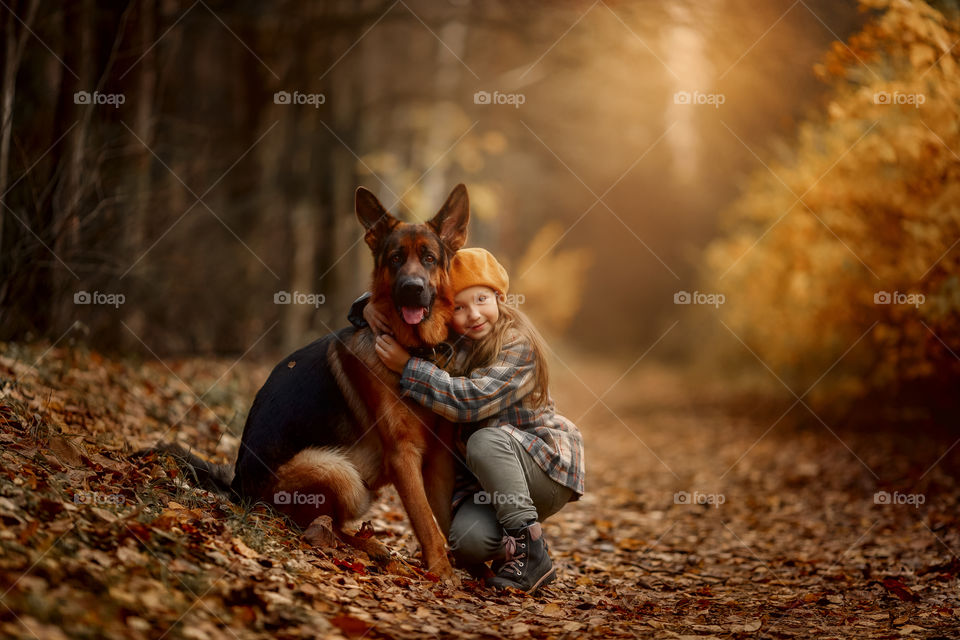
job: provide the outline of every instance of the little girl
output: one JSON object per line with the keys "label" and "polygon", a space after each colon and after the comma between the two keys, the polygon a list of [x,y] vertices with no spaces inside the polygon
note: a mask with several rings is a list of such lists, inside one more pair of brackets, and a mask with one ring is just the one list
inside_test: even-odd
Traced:
{"label": "little girl", "polygon": [[[583,494],[583,445],[580,431],[569,420],[555,413],[555,404],[549,394],[543,339],[523,313],[503,303],[509,282],[505,269],[485,249],[471,248],[458,251],[452,260],[450,271],[455,307],[451,327],[456,333],[452,374],[427,360],[412,356],[389,335],[381,332],[376,341],[377,354],[388,368],[400,374],[400,395],[414,400],[452,422],[460,423],[467,467],[474,477],[472,499],[455,501],[449,541],[457,562],[495,587],[511,587],[531,592],[554,580],[556,572],[549,557],[540,522]],[[386,331],[386,324],[370,304],[362,312],[374,331]],[[492,559],[494,572],[484,565]],[[465,484],[458,480],[459,495]]]}

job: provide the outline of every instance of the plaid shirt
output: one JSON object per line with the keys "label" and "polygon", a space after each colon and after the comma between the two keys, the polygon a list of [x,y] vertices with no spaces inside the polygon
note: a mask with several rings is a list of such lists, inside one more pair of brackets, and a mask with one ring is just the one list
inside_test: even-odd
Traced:
{"label": "plaid shirt", "polygon": [[467,436],[478,428],[493,427],[504,429],[520,442],[542,469],[556,482],[573,490],[575,501],[584,493],[584,454],[582,437],[576,426],[569,420],[555,413],[555,404],[551,397],[544,406],[536,407],[531,397],[535,382],[536,363],[531,343],[519,335],[507,341],[493,364],[472,370],[467,377],[454,377],[430,361],[415,357],[410,358],[401,374],[401,395],[412,399],[450,421],[462,425],[461,434]]}

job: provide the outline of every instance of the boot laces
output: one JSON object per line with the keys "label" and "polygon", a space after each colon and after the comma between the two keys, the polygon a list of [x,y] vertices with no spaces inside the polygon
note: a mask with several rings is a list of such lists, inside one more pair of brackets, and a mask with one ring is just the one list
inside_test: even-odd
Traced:
{"label": "boot laces", "polygon": [[[523,560],[526,556],[527,537],[525,534],[515,537],[505,534],[502,539],[506,556],[505,561],[501,568],[501,571],[508,570],[514,573],[518,576],[522,574]],[[518,546],[521,551],[517,554]]]}

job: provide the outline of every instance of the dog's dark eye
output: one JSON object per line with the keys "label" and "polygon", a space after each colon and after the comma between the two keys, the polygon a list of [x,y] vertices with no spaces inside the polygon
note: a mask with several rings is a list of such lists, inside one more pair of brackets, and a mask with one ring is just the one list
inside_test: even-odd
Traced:
{"label": "dog's dark eye", "polygon": [[402,258],[401,254],[397,253],[394,253],[390,258],[390,263],[393,265],[398,265],[402,262]]}
{"label": "dog's dark eye", "polygon": [[436,257],[431,254],[428,253],[423,257],[423,261],[427,264],[432,264],[436,262]]}

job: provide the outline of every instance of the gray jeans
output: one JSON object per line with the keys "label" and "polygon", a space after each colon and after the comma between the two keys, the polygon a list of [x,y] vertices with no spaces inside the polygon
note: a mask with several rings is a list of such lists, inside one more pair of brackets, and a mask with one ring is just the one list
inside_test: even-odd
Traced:
{"label": "gray jeans", "polygon": [[474,564],[503,558],[503,529],[517,529],[535,520],[542,521],[558,511],[569,501],[573,492],[548,476],[515,438],[503,429],[489,427],[478,430],[469,437],[466,447],[466,465],[477,478],[484,491],[464,500],[455,513],[451,524],[449,544],[459,563]]}

